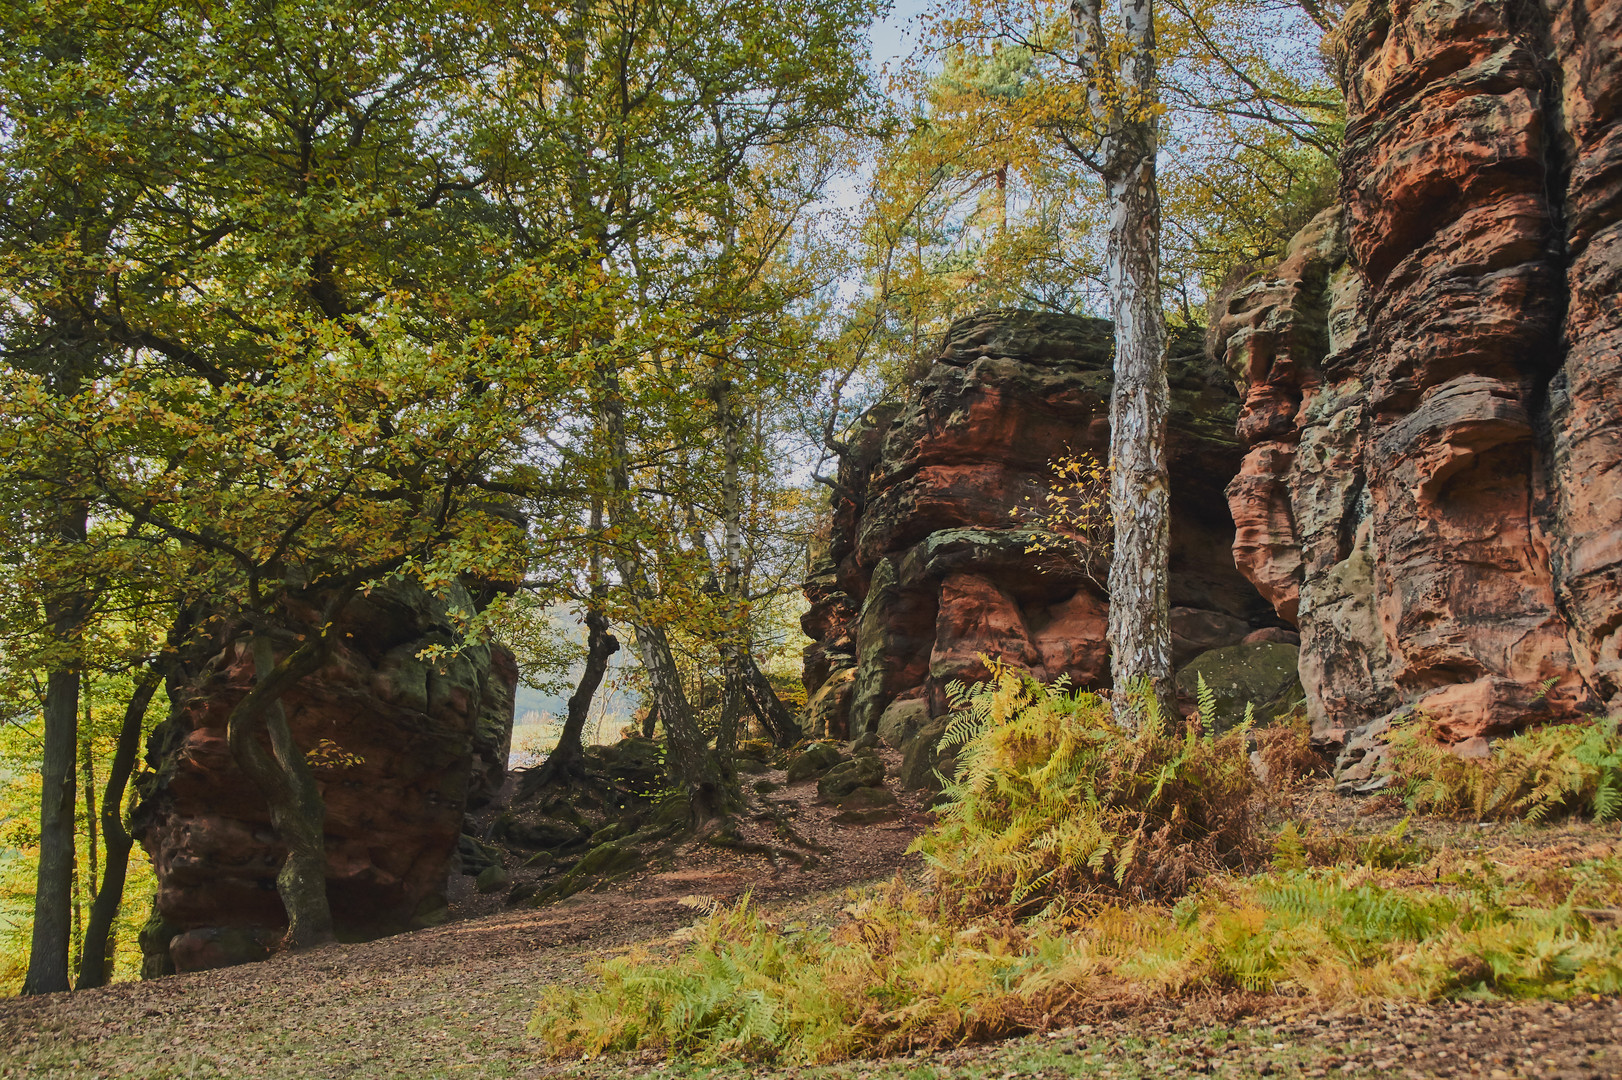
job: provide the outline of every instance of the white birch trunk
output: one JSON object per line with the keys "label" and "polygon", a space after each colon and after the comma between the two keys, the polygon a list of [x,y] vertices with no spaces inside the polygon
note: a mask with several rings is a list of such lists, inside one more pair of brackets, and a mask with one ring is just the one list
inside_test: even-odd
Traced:
{"label": "white birch trunk", "polygon": [[1089,105],[1102,130],[1097,165],[1110,199],[1111,221],[1106,260],[1116,338],[1114,385],[1111,401],[1111,510],[1115,532],[1110,577],[1109,635],[1116,720],[1126,726],[1136,725],[1128,693],[1141,688],[1152,694],[1167,716],[1173,715],[1168,587],[1169,527],[1169,481],[1164,458],[1168,393],[1165,365],[1165,327],[1160,295],[1160,209],[1156,172],[1158,144],[1158,98],[1152,0],[1122,0],[1120,11],[1126,46],[1117,69],[1109,66],[1099,0],[1072,0],[1071,18],[1079,71],[1089,84]]}

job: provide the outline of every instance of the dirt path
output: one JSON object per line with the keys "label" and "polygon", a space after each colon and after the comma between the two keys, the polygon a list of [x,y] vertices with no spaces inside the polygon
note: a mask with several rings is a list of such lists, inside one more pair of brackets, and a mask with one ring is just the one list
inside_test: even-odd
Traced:
{"label": "dirt path", "polygon": [[[903,851],[925,819],[910,806],[898,822],[843,828],[804,791],[793,792],[800,826],[835,851],[815,869],[770,864],[760,857],[690,845],[664,867],[549,907],[485,915],[372,943],[334,946],[261,964],[41,998],[0,1000],[0,1077],[305,1078],[663,1077],[708,1071],[645,1056],[568,1064],[547,1061],[524,1027],[546,988],[587,980],[589,964],[639,942],[661,940],[696,917],[685,896],[732,900],[747,890],[785,916],[815,922],[836,919],[844,887],[918,867]],[[1293,1009],[1287,1000],[1250,997],[1197,1002],[999,1044],[884,1062],[855,1062],[819,1069],[729,1069],[720,1075],[845,1080],[1047,1077],[1340,1077],[1622,1078],[1622,1002],[1396,1004],[1331,1017]],[[1561,846],[1598,839],[1594,830],[1486,830],[1437,824],[1433,840],[1452,848],[1530,847],[1559,859]],[[1394,808],[1368,802],[1339,826],[1377,831],[1400,819]],[[1622,838],[1613,826],[1603,838]]]}
{"label": "dirt path", "polygon": [[[927,823],[918,793],[902,793],[895,820],[865,825],[842,825],[836,809],[816,801],[814,781],[774,792],[772,802],[792,816],[801,835],[831,850],[810,867],[690,842],[652,870],[547,907],[499,912],[500,896],[481,897],[460,879],[452,907],[464,920],[364,944],[336,945],[259,964],[114,986],[89,992],[0,1000],[0,1077],[283,1078],[344,1077],[520,1077],[552,1072],[524,1030],[544,988],[586,979],[588,964],[635,943],[663,938],[699,914],[679,901],[691,895],[730,903],[748,891],[764,903],[837,911],[843,889],[918,864],[904,849]],[[769,823],[745,822],[745,835],[771,841]]]}

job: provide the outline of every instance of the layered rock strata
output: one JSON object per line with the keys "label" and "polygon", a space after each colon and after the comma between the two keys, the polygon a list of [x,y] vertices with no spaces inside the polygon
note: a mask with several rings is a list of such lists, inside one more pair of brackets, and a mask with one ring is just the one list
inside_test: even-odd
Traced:
{"label": "layered rock strata", "polygon": [[1245,395],[1238,431],[1247,448],[1241,473],[1229,487],[1239,566],[1301,635],[1301,672],[1318,739],[1357,750],[1340,764],[1347,786],[1378,782],[1368,728],[1399,712],[1423,711],[1444,738],[1461,743],[1622,703],[1622,270],[1621,9],[1605,0],[1511,4],[1450,0],[1425,5],[1361,0],[1330,42],[1349,107],[1341,205],[1323,214],[1296,238],[1284,262],[1233,293],[1213,338]]}
{"label": "layered rock strata", "polygon": [[[840,463],[828,527],[805,587],[811,606],[801,623],[814,642],[805,652],[809,723],[814,733],[853,738],[877,731],[888,708],[912,709],[911,726],[947,710],[946,687],[951,681],[984,678],[983,653],[1048,679],[1066,675],[1080,686],[1107,684],[1106,601],[1098,584],[1075,567],[1031,550],[1033,533],[1023,521],[1053,486],[1052,462],[1071,454],[1107,458],[1112,331],[1107,321],[1029,312],[995,311],[960,320],[946,333],[938,358],[903,402],[876,406],[856,425]],[[1236,570],[1229,552],[1234,530],[1222,489],[1238,468],[1241,451],[1233,433],[1239,404],[1226,378],[1212,377],[1197,342],[1174,347],[1169,453],[1173,496],[1171,590],[1174,649],[1179,663],[1279,622],[1268,605]]]}
{"label": "layered rock strata", "polygon": [[[328,893],[340,938],[361,940],[432,923],[445,916],[444,891],[466,808],[492,798],[505,776],[517,674],[511,653],[499,646],[468,646],[440,659],[418,659],[419,651],[455,642],[444,603],[414,585],[378,589],[348,605],[333,635],[337,643],[327,664],[287,693],[283,700],[295,741],[307,750],[325,800]],[[287,923],[274,881],[286,851],[274,836],[263,796],[233,761],[225,740],[228,713],[253,684],[253,662],[242,626],[226,621],[193,649],[170,683],[171,712],[150,738],[135,817],[136,834],[152,859],[158,881],[155,918],[144,936],[150,973],[216,967],[264,956]]]}

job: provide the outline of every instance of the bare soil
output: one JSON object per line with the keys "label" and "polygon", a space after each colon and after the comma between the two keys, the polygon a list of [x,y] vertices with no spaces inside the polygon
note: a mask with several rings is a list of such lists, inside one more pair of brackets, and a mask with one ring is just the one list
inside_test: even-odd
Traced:
{"label": "bare soil", "polygon": [[[689,897],[730,902],[747,892],[785,918],[820,923],[836,920],[847,887],[921,869],[905,847],[928,822],[917,793],[902,793],[896,819],[855,825],[816,800],[814,782],[768,793],[802,837],[827,850],[813,867],[688,841],[645,871],[546,907],[499,910],[503,896],[481,896],[461,882],[452,909],[463,917],[446,925],[365,944],[335,945],[247,966],[68,994],[0,1001],[0,1077],[300,1077],[664,1077],[693,1074],[846,1080],[1045,1077],[1300,1076],[1622,1078],[1622,999],[1589,999],[1565,1004],[1484,1002],[1385,1005],[1363,1013],[1320,1015],[1286,999],[1239,995],[1151,1009],[1008,1042],[899,1059],[802,1069],[702,1069],[645,1055],[580,1062],[551,1061],[524,1030],[544,990],[591,979],[590,964],[640,943],[662,941],[696,917]],[[1559,861],[1622,841],[1616,826],[1508,827],[1414,821],[1408,836],[1433,846],[1494,857],[1496,851]],[[1328,829],[1387,832],[1404,817],[1392,800],[1345,801],[1311,788],[1274,807],[1279,817],[1317,817]],[[745,838],[783,844],[770,816],[745,820]]]}

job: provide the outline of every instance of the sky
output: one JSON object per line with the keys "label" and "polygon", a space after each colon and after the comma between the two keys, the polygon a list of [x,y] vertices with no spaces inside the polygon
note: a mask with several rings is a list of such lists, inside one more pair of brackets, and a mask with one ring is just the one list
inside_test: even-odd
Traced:
{"label": "sky", "polygon": [[871,40],[874,69],[879,72],[887,62],[894,65],[908,56],[917,43],[917,34],[910,25],[916,17],[928,8],[927,0],[894,0],[888,14],[871,25]]}

